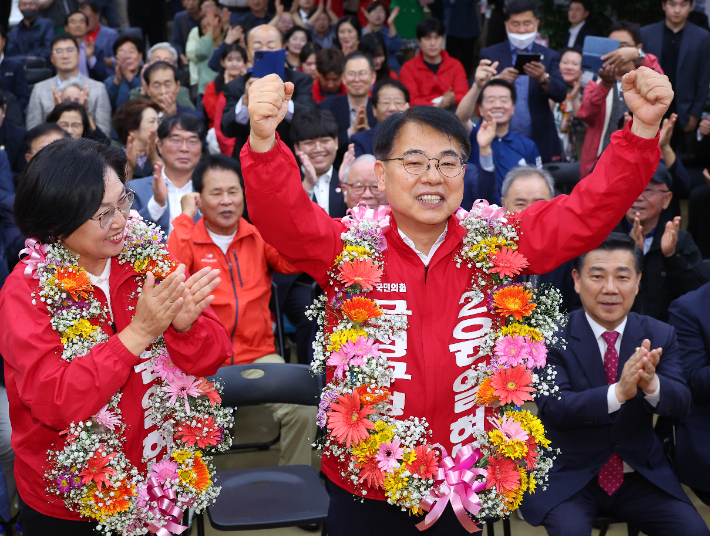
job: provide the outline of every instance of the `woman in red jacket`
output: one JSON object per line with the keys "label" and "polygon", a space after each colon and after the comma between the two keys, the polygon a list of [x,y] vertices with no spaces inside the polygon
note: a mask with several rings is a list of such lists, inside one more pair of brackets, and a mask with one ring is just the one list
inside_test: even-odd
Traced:
{"label": "woman in red jacket", "polygon": [[[202,508],[218,494],[212,485],[212,467],[203,450],[224,450],[229,444],[229,413],[220,409],[218,391],[203,376],[211,375],[232,352],[225,329],[208,306],[219,280],[217,270],[203,270],[188,278],[183,267],[169,256],[157,228],[129,215],[134,193],[125,186],[126,157],[121,151],[87,140],[59,140],[37,153],[26,169],[17,191],[16,220],[24,236],[31,236],[23,263],[19,263],[0,294],[0,351],[3,355],[13,434],[12,440],[23,533],[29,535],[93,535],[98,523],[108,532],[132,535],[179,525],[182,509],[189,505]],[[159,508],[154,499],[160,495],[170,499]]]}

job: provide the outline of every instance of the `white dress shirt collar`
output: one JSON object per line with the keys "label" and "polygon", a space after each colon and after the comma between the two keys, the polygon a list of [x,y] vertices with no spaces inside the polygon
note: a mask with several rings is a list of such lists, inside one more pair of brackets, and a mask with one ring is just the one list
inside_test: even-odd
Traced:
{"label": "white dress shirt collar", "polygon": [[445,240],[448,228],[448,221],[445,228],[439,236],[431,248],[428,254],[423,253],[417,249],[414,243],[402,230],[398,228],[398,231],[404,243],[412,249],[422,261],[425,266],[428,266],[435,253]]}
{"label": "white dress shirt collar", "polygon": [[619,335],[615,343],[615,347],[617,351],[617,354],[620,354],[621,341],[623,337],[625,328],[628,319],[627,315],[620,325],[613,330],[609,330],[602,326],[592,319],[590,315],[585,310],[585,316],[593,332],[600,350],[602,361],[606,352],[607,344],[602,335],[608,331],[615,331],[619,333]]}

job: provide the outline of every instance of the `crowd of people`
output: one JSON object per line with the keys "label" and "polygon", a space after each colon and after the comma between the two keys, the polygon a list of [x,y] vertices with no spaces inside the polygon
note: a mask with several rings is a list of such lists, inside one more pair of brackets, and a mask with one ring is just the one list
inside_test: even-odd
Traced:
{"label": "crowd of people", "polygon": [[[5,379],[0,395],[0,461],[9,500],[0,495],[0,517],[6,517],[5,504],[18,492],[27,524],[47,533],[41,517],[79,520],[45,504],[31,437],[14,427],[73,421],[80,411],[57,421],[32,408],[40,383],[29,385],[38,374],[60,375],[55,368],[23,364],[11,326],[17,318],[38,319],[26,295],[26,241],[40,233],[97,262],[88,271],[96,288],[117,253],[107,245],[127,221],[130,209],[161,228],[166,246],[187,273],[164,281],[150,298],[128,300],[142,321],[153,315],[150,335],[164,334],[184,366],[206,375],[221,365],[291,361],[275,351],[272,294],[284,316],[298,363],[311,364],[318,325],[305,314],[317,294],[331,295],[324,266],[331,266],[341,219],[358,206],[390,206],[397,227],[407,288],[419,288],[414,275],[450,277],[434,270],[452,230],[448,219],[459,207],[470,211],[479,199],[502,207],[522,221],[531,268],[516,280],[534,289],[548,284],[558,289],[569,319],[564,331],[567,350],[550,350],[560,396],[538,402],[538,413],[554,446],[562,449],[546,491],[525,497],[521,510],[525,520],[554,534],[588,533],[601,513],[631,522],[647,534],[710,534],[680,484],[687,484],[702,502],[710,505],[710,458],[702,447],[710,437],[710,346],[704,312],[709,302],[710,225],[704,215],[710,196],[710,55],[708,19],[687,0],[660,0],[666,19],[646,26],[618,19],[600,32],[589,24],[591,1],[571,0],[566,8],[570,25],[559,49],[550,48],[534,0],[507,0],[502,33],[489,28],[484,41],[481,22],[494,7],[476,1],[204,0],[128,3],[129,29],[119,25],[127,3],[111,0],[18,0],[23,19],[10,31],[0,24],[0,289],[0,312]],[[269,405],[281,427],[280,464],[310,464],[317,407]],[[353,491],[326,468],[335,515],[399,524],[375,510],[348,505]],[[191,362],[179,333],[184,325],[213,334],[217,322],[224,327],[203,366]],[[599,72],[583,71],[583,45],[587,35],[617,39],[619,48],[605,55]],[[112,177],[104,191],[94,185],[72,202],[71,172],[84,176],[93,164]],[[412,296],[403,306],[423,334],[409,337],[412,358],[428,363],[415,347],[431,327],[423,323],[425,305]],[[146,330],[136,334],[135,321],[109,327],[136,356],[147,348]],[[286,51],[281,80],[252,75],[265,52]],[[422,157],[421,173],[402,174],[418,197],[406,200],[391,168],[414,170]],[[555,183],[555,165],[580,181],[568,198]],[[167,295],[198,304],[190,313],[168,313]],[[134,359],[114,348],[124,382]],[[89,229],[109,206],[111,221],[99,231]],[[369,532],[369,525],[341,527],[331,534]],[[42,174],[57,173],[57,188],[47,190]],[[58,378],[46,384],[46,389],[66,389]],[[688,222],[681,220],[682,200],[688,200]],[[666,98],[663,74],[675,93]],[[60,208],[71,223],[58,224]]]}

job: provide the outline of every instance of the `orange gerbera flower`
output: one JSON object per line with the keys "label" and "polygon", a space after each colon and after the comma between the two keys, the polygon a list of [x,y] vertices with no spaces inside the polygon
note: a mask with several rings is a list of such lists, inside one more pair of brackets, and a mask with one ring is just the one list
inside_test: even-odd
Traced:
{"label": "orange gerbera flower", "polygon": [[507,458],[496,458],[489,456],[489,464],[486,468],[487,476],[487,481],[486,490],[495,487],[498,493],[503,494],[507,491],[516,490],[520,484],[520,475],[514,462]]}
{"label": "orange gerbera flower", "polygon": [[211,404],[214,409],[216,403],[221,403],[221,397],[218,391],[214,388],[214,384],[208,381],[203,377],[197,377],[198,383],[197,388],[201,393],[202,395],[207,397]]}
{"label": "orange gerbera flower", "polygon": [[532,382],[530,373],[524,364],[519,366],[506,369],[497,370],[493,375],[491,381],[491,385],[494,389],[494,395],[499,398],[501,404],[513,403],[517,406],[521,406],[524,402],[534,400],[528,393],[536,390],[529,386]]}
{"label": "orange gerbera flower", "polygon": [[379,308],[373,300],[363,297],[358,296],[344,301],[341,310],[351,321],[358,323],[363,323],[368,320],[384,315],[383,311]]}
{"label": "orange gerbera flower", "polygon": [[134,263],[134,268],[137,272],[142,274],[150,271],[158,279],[164,279],[174,271],[176,270],[180,263],[167,254],[157,259],[150,258],[152,259],[138,261]]}
{"label": "orange gerbera flower", "polygon": [[358,391],[356,390],[351,394],[346,394],[339,396],[337,401],[330,404],[332,410],[328,415],[327,427],[331,430],[334,437],[341,444],[345,442],[347,447],[354,446],[370,436],[367,430],[374,430],[376,425],[366,417],[374,412],[369,405],[362,407]]}
{"label": "orange gerbera flower", "polygon": [[523,268],[527,267],[529,264],[526,258],[521,254],[514,250],[503,247],[498,253],[491,257],[491,261],[494,267],[490,269],[490,273],[499,273],[500,277],[515,277],[521,272]]}
{"label": "orange gerbera flower", "polygon": [[479,405],[487,406],[498,400],[494,393],[495,391],[491,384],[491,378],[487,376],[481,383],[476,394],[476,400]]}
{"label": "orange gerbera flower", "polygon": [[428,445],[424,445],[415,447],[416,459],[411,463],[407,465],[407,469],[413,474],[415,474],[423,478],[430,478],[437,474],[438,470],[438,462],[439,460],[434,451],[429,449]]}
{"label": "orange gerbera flower", "polygon": [[362,386],[357,389],[362,403],[368,406],[373,406],[389,399],[391,394],[387,388],[379,387],[374,391],[370,390],[369,386]]}
{"label": "orange gerbera flower", "polygon": [[131,499],[135,494],[135,487],[124,480],[116,488],[110,487],[100,491],[93,482],[87,489],[86,494],[82,500],[84,507],[92,513],[95,519],[100,520],[115,515],[120,512],[127,511],[131,505]]}
{"label": "orange gerbera flower", "polygon": [[221,440],[221,432],[212,417],[203,418],[196,417],[191,421],[178,424],[173,438],[181,441],[189,446],[197,444],[198,447],[203,449],[209,446],[217,445]]}
{"label": "orange gerbera flower", "polygon": [[361,287],[363,291],[370,291],[381,279],[383,271],[381,268],[378,269],[371,259],[356,259],[351,262],[345,262],[340,264],[339,269],[340,273],[337,278],[345,284],[346,288],[357,285]]}
{"label": "orange gerbera flower", "polygon": [[203,491],[212,484],[208,467],[206,465],[201,458],[196,456],[193,460],[193,470],[195,477],[191,484],[196,490]]}
{"label": "orange gerbera flower", "polygon": [[360,470],[359,481],[361,483],[365,482],[367,486],[376,489],[381,488],[384,482],[384,474],[379,467],[378,462],[374,456],[368,456],[365,460],[357,464],[357,466]]}
{"label": "orange gerbera flower", "polygon": [[116,470],[107,466],[117,453],[112,453],[107,456],[102,456],[106,453],[100,448],[87,462],[87,468],[80,473],[82,477],[82,484],[86,484],[95,482],[100,491],[103,485],[109,488],[109,483],[108,476],[112,476],[116,474]]}
{"label": "orange gerbera flower", "polygon": [[59,268],[55,274],[55,280],[58,286],[64,291],[68,293],[78,302],[78,295],[88,299],[88,292],[92,291],[93,287],[89,278],[86,272],[83,268],[74,268],[70,271],[69,269]]}
{"label": "orange gerbera flower", "polygon": [[528,317],[537,305],[529,302],[532,297],[532,292],[524,287],[519,285],[513,285],[498,290],[494,295],[493,303],[496,308],[496,312],[504,316],[512,316],[519,321],[522,321],[524,315]]}

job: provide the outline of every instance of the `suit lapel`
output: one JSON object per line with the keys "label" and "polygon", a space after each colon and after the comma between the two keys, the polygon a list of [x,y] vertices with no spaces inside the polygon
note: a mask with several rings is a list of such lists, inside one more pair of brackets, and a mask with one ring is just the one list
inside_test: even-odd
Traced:
{"label": "suit lapel", "polygon": [[[677,73],[681,73],[683,68],[683,60],[687,57],[692,39],[694,38],[692,25],[690,22],[686,22],[686,25],[683,31],[684,34],[681,42],[681,46],[678,57],[677,68]],[[676,80],[678,80],[678,76],[676,73]]]}
{"label": "suit lapel", "polygon": [[587,320],[583,309],[572,314],[570,320],[570,347],[573,353],[589,382],[592,387],[597,387],[607,384],[603,363],[603,356],[600,355],[599,348],[593,332]]}
{"label": "suit lapel", "polygon": [[617,382],[619,379],[624,366],[628,360],[635,352],[637,347],[640,347],[645,337],[637,318],[634,313],[629,313],[621,342],[618,369],[617,372]]}

